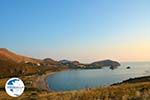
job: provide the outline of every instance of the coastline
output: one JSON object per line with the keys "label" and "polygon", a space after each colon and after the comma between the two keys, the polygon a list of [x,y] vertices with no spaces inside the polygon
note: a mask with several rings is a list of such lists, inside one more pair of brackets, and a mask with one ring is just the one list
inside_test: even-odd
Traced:
{"label": "coastline", "polygon": [[51,75],[55,74],[56,73],[66,71],[71,69],[65,69],[67,70],[57,71],[53,72],[49,71],[42,75],[38,75],[35,81],[35,87],[38,87],[40,89],[45,90],[49,92],[55,91],[49,88],[47,78]]}
{"label": "coastline", "polygon": [[144,76],[132,78],[126,79],[128,80],[124,80],[121,82],[115,83],[109,86],[112,86],[124,84],[129,84],[133,83],[131,84],[136,83],[149,82],[150,82],[150,76],[148,75],[149,76]]}
{"label": "coastline", "polygon": [[39,75],[35,81],[35,87],[38,87],[40,89],[48,91],[48,92],[53,91],[49,89],[47,79],[49,76],[54,74],[58,72],[46,72],[46,74],[40,75]]}
{"label": "coastline", "polygon": [[[38,77],[36,78],[34,84],[35,82],[35,87],[37,88],[38,86],[38,89],[44,90],[50,92],[54,92],[54,89],[53,91],[50,87],[49,89],[48,81],[49,80],[47,80],[49,76],[59,72],[67,71],[71,69],[66,69],[68,70],[54,71],[55,72],[48,71],[44,74],[36,76]],[[119,85],[125,83],[137,83],[146,82],[150,82],[150,76],[145,76],[143,77],[139,77],[131,78],[124,80],[121,82],[111,84],[110,86]]]}

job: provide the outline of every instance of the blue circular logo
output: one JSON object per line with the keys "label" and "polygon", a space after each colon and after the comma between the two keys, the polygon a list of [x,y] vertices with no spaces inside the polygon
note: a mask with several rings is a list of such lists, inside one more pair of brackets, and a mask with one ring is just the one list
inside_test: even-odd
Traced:
{"label": "blue circular logo", "polygon": [[12,78],[8,80],[5,85],[5,89],[8,95],[13,96],[11,97],[16,97],[20,96],[23,92],[25,87],[23,81],[21,79],[17,78]]}

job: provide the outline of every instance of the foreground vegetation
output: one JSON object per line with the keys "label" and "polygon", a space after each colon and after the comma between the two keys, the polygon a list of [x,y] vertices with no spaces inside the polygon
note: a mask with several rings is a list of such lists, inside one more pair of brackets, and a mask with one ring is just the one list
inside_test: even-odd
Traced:
{"label": "foreground vegetation", "polygon": [[143,82],[143,83],[125,84],[123,84],[115,86],[103,87],[92,89],[85,89],[77,91],[58,92],[50,92],[34,89],[35,88],[30,89],[26,89],[23,95],[17,98],[13,98],[9,97],[1,88],[0,95],[0,100],[19,100],[37,100],[35,99],[42,100],[150,100],[150,82]]}

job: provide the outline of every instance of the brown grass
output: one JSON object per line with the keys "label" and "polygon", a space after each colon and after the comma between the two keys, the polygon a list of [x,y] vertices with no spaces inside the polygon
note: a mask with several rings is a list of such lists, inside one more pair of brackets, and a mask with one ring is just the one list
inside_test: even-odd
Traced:
{"label": "brown grass", "polygon": [[[144,82],[146,83],[129,84],[124,84],[117,86],[104,87],[92,89],[85,89],[77,91],[58,92],[48,92],[44,91],[30,90],[32,91],[28,90],[28,91],[26,90],[24,94],[18,98],[16,98],[13,100],[28,100],[32,99],[47,100],[150,100],[150,82]],[[12,99],[14,98],[9,97],[4,91],[1,91],[0,94],[0,100],[4,99]]]}

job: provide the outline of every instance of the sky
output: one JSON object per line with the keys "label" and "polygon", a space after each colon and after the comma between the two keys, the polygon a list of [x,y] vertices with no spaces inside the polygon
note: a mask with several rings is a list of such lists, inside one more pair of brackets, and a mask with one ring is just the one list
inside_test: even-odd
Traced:
{"label": "sky", "polygon": [[150,0],[0,0],[0,48],[7,48],[17,53],[33,57],[42,59],[47,57],[52,58],[56,60],[66,59],[73,60],[78,60],[82,62],[91,62],[106,59],[110,59],[120,61],[150,61],[150,5]]}

